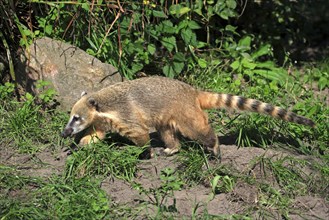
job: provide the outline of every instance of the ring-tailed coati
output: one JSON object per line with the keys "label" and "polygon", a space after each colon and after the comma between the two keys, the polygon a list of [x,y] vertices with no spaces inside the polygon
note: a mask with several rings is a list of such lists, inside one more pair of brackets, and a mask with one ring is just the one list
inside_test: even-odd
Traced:
{"label": "ring-tailed coati", "polygon": [[95,136],[102,140],[105,136],[106,132],[114,132],[126,137],[132,141],[137,145],[142,146],[148,143],[150,139],[149,134],[151,128],[155,128],[160,135],[166,146],[165,153],[171,155],[179,150],[179,141],[178,136],[181,135],[192,140],[196,140],[202,143],[206,149],[215,155],[219,155],[219,145],[217,137],[215,133],[208,122],[208,115],[202,110],[207,109],[218,109],[223,108],[257,112],[262,113],[291,122],[307,125],[312,127],[316,124],[311,120],[275,106],[253,99],[244,98],[239,96],[201,91],[196,89],[189,85],[180,81],[162,77],[145,77],[139,79],[118,83],[91,94],[83,93],[81,98],[73,107],[69,121],[62,133],[62,137],[67,137],[78,133],[84,130],[84,135],[80,141],[80,145],[90,143]]}

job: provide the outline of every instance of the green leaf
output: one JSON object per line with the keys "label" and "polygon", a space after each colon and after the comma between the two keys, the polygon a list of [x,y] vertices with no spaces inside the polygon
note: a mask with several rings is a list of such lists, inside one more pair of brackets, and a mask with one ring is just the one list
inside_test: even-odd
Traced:
{"label": "green leaf", "polygon": [[234,82],[235,87],[236,86],[240,86],[241,84],[241,80],[240,79],[236,79]]}
{"label": "green leaf", "polygon": [[281,85],[284,84],[289,77],[286,73],[280,71],[266,70],[254,69],[253,72],[262,76],[270,80],[274,80],[280,83]]}
{"label": "green leaf", "polygon": [[208,44],[206,42],[198,41],[196,47],[200,49],[201,48],[208,46]]}
{"label": "green leaf", "polygon": [[219,181],[221,177],[222,176],[216,175],[211,182],[212,190],[212,191],[215,195],[216,192],[216,189]]}
{"label": "green leaf", "polygon": [[226,3],[226,4],[229,8],[234,9],[236,8],[237,4],[235,0],[227,0]]}
{"label": "green leaf", "polygon": [[241,61],[237,60],[233,62],[230,66],[233,70],[237,70],[240,66],[240,62]]}
{"label": "green leaf", "polygon": [[187,20],[183,20],[179,22],[177,26],[177,29],[176,34],[177,32],[178,30],[179,32],[179,30],[187,28],[189,23],[188,22]]}
{"label": "green leaf", "polygon": [[251,37],[249,36],[247,36],[243,38],[239,41],[238,45],[241,46],[247,47],[250,48],[251,42]]}
{"label": "green leaf", "polygon": [[214,9],[215,13],[219,15],[221,12],[226,6],[224,3],[226,2],[223,1],[217,1],[217,2],[214,7]]}
{"label": "green leaf", "polygon": [[229,31],[237,35],[239,35],[236,31],[237,27],[230,25],[226,25],[225,28],[226,31]]}
{"label": "green leaf", "polygon": [[27,100],[28,101],[32,101],[33,99],[33,95],[31,95],[31,94],[27,92],[25,95],[25,97]]}
{"label": "green leaf", "polygon": [[[84,38],[86,39],[89,44],[92,48],[93,50],[97,51],[97,47],[96,46],[93,42],[89,37]],[[90,48],[89,47],[89,49],[90,49]]]}
{"label": "green leaf", "polygon": [[154,44],[149,44],[147,47],[148,52],[152,55],[154,55],[154,54],[156,50],[156,48]]}
{"label": "green leaf", "polygon": [[172,66],[170,65],[166,65],[163,67],[163,71],[164,75],[170,78],[174,78],[175,74],[175,72]]}
{"label": "green leaf", "polygon": [[243,58],[248,60],[251,61],[253,60],[250,54],[245,52],[241,52],[241,54]]}
{"label": "green leaf", "polygon": [[172,34],[174,34],[176,31],[172,22],[168,20],[166,20],[162,22],[156,27],[157,31],[161,33],[162,32]]}
{"label": "green leaf", "polygon": [[207,13],[207,17],[209,18],[213,16],[214,14],[214,8],[212,6],[208,6]]}
{"label": "green leaf", "polygon": [[175,4],[171,5],[169,9],[169,13],[172,15],[174,15],[178,14],[181,7],[182,6],[178,4]]}
{"label": "green leaf", "polygon": [[[201,8],[197,9],[196,8],[193,12],[197,13],[198,15],[203,16],[203,14]],[[201,1],[200,0],[200,2],[201,2]]]}
{"label": "green leaf", "polygon": [[49,35],[52,33],[53,27],[52,25],[46,25],[44,29],[46,34],[50,34]]}
{"label": "green leaf", "polygon": [[83,3],[81,4],[82,8],[86,11],[89,11],[90,9],[90,7],[88,3]]}
{"label": "green leaf", "polygon": [[253,62],[249,62],[249,60],[245,58],[243,58],[241,62],[241,63],[243,66],[244,67],[249,68],[247,69],[252,69],[252,70],[256,68],[254,67],[258,66],[254,63]]}
{"label": "green leaf", "polygon": [[176,46],[176,38],[173,36],[169,37],[163,37],[161,40],[162,45],[167,48],[167,49],[170,53]]}
{"label": "green leaf", "polygon": [[177,75],[181,73],[184,67],[184,63],[182,62],[173,62],[173,64],[175,75]]}
{"label": "green leaf", "polygon": [[154,17],[165,18],[167,18],[167,16],[163,11],[159,11],[153,10],[152,12]]}
{"label": "green leaf", "polygon": [[271,45],[267,44],[265,45],[260,48],[255,52],[252,54],[252,58],[255,59],[256,59],[261,56],[265,55],[269,55],[271,52]]}
{"label": "green leaf", "polygon": [[329,86],[329,79],[326,77],[321,77],[318,82],[319,91],[320,90],[322,90],[328,86]]}
{"label": "green leaf", "polygon": [[23,34],[27,36],[31,36],[32,34],[31,30],[27,29],[24,28],[22,31]]}
{"label": "green leaf", "polygon": [[262,68],[275,69],[276,67],[275,63],[272,61],[264,61],[266,62],[257,63],[257,67],[260,68]]}
{"label": "green leaf", "polygon": [[201,68],[205,68],[209,65],[208,64],[206,60],[201,58],[202,59],[198,59],[198,64]]}
{"label": "green leaf", "polygon": [[191,20],[189,21],[188,22],[188,27],[191,29],[199,29],[202,27],[196,22]]}
{"label": "green leaf", "polygon": [[187,7],[182,7],[179,11],[180,16],[181,16],[189,12],[191,9]]}
{"label": "green leaf", "polygon": [[310,117],[314,115],[315,115],[318,110],[318,106],[315,106],[311,107],[311,108],[307,110],[307,115],[305,116]]}
{"label": "green leaf", "polygon": [[169,9],[169,13],[172,15],[174,15],[178,18],[187,13],[191,10],[189,7],[184,7],[179,4],[174,4],[176,5],[171,5]]}
{"label": "green leaf", "polygon": [[140,71],[143,67],[143,65],[139,63],[133,63],[132,66],[131,71],[134,73],[136,73]]}
{"label": "green leaf", "polygon": [[173,61],[175,62],[168,64],[164,66],[163,71],[165,75],[166,76],[172,78],[177,75],[181,73],[184,67],[184,62],[177,62]]}
{"label": "green leaf", "polygon": [[228,11],[226,10],[224,10],[218,14],[222,19],[227,20],[228,20],[229,16],[228,15]]}
{"label": "green leaf", "polygon": [[183,53],[179,52],[175,54],[173,58],[174,61],[181,62],[185,62],[185,57]]}
{"label": "green leaf", "polygon": [[187,29],[182,29],[181,32],[181,36],[187,46],[188,45],[197,46],[196,34],[189,28],[185,28]]}

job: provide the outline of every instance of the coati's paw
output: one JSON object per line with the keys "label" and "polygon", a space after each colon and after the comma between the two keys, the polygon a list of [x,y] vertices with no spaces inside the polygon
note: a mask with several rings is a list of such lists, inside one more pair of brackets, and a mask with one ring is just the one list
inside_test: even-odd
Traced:
{"label": "coati's paw", "polygon": [[87,135],[80,139],[79,144],[80,145],[85,145],[92,144],[96,143],[105,138],[105,132],[97,131],[89,135]]}
{"label": "coati's paw", "polygon": [[80,139],[82,140],[79,141],[79,145],[83,145],[81,146],[85,145],[90,144],[92,140],[92,136],[88,135],[89,136],[86,136]]}
{"label": "coati's paw", "polygon": [[178,152],[179,150],[179,148],[166,148],[165,150],[164,148],[164,153],[168,156],[170,156]]}

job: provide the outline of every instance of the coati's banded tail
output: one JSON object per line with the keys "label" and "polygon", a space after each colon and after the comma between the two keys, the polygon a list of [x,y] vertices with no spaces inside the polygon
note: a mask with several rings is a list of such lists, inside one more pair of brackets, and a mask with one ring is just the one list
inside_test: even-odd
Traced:
{"label": "coati's banded tail", "polygon": [[275,118],[279,118],[283,120],[313,127],[315,127],[315,123],[311,120],[307,118],[298,115],[276,106],[256,100],[228,94],[224,94],[207,92],[200,92],[198,98],[200,105],[202,109],[207,109],[222,108],[239,110],[244,111],[248,111],[261,113],[269,115]]}

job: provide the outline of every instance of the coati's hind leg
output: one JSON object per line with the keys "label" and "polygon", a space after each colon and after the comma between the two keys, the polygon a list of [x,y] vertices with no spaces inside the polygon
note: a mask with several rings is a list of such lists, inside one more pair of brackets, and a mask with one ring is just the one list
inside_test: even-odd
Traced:
{"label": "coati's hind leg", "polygon": [[179,151],[180,146],[179,139],[178,139],[176,131],[172,128],[168,127],[164,127],[164,128],[157,129],[160,134],[162,140],[165,144],[166,147],[164,151],[167,155],[172,155]]}

